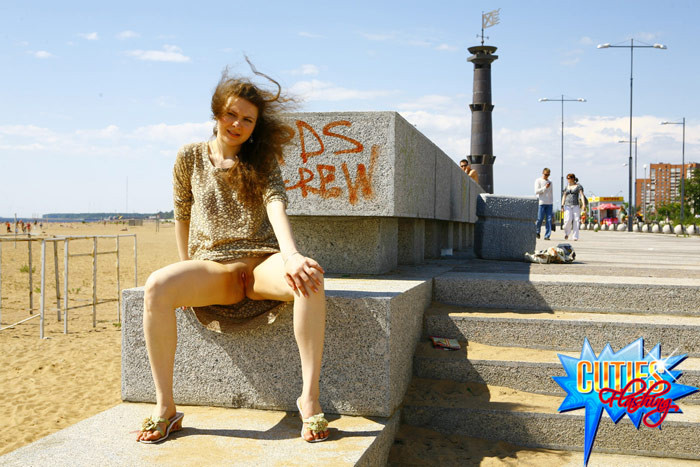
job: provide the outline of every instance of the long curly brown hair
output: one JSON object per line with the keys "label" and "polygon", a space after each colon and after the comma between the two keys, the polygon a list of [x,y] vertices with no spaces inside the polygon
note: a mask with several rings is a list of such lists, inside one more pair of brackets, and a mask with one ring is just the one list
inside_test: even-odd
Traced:
{"label": "long curly brown hair", "polygon": [[[245,99],[257,107],[258,113],[254,131],[238,153],[239,163],[226,172],[227,180],[238,190],[239,198],[245,204],[253,204],[261,199],[269,177],[276,164],[284,164],[283,149],[294,137],[294,129],[281,120],[282,111],[290,109],[295,103],[292,98],[282,96],[279,83],[263,73],[257,71],[246,56],[246,60],[255,74],[266,78],[277,86],[277,91],[273,93],[257,86],[248,78],[229,75],[228,67],[223,71],[222,76],[212,96],[211,107],[213,118],[217,120],[223,117],[229,98],[236,97]],[[215,138],[217,133],[217,125],[213,128]]]}

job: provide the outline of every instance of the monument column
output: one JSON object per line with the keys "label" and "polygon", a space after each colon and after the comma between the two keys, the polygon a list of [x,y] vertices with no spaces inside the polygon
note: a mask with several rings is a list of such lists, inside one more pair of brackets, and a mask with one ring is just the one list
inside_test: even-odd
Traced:
{"label": "monument column", "polygon": [[491,102],[491,63],[499,57],[493,54],[498,48],[493,46],[482,45],[468,48],[473,55],[467,59],[474,64],[473,102],[470,106],[472,115],[470,156],[467,156],[472,166],[478,173],[481,187],[488,193],[493,193],[493,164],[495,160],[493,153],[492,128],[492,111],[494,107]]}

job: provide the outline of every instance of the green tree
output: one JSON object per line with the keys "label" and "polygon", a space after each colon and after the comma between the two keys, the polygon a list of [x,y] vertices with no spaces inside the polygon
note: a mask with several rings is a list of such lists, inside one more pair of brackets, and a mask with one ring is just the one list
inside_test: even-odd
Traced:
{"label": "green tree", "polygon": [[700,214],[700,169],[695,169],[692,173],[691,177],[685,181],[685,193],[686,199],[692,210],[696,214]]}
{"label": "green tree", "polygon": [[[657,214],[654,219],[660,221],[665,221],[667,217],[675,224],[680,222],[680,202],[673,202],[657,206]],[[690,211],[690,207],[687,202],[684,207],[685,214],[684,218],[684,222],[688,222],[688,221],[692,216]]]}

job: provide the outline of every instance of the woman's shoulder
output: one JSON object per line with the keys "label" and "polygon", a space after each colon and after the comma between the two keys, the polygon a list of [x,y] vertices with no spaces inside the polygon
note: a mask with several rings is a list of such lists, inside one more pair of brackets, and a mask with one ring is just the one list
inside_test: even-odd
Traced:
{"label": "woman's shoulder", "polygon": [[187,156],[193,156],[196,154],[201,154],[207,142],[203,142],[199,142],[189,143],[182,146],[178,151],[178,155]]}

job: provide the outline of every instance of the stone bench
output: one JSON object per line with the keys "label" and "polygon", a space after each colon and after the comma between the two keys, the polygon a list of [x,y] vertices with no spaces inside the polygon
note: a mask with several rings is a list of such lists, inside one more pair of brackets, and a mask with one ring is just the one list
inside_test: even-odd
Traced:
{"label": "stone bench", "polygon": [[477,210],[478,220],[475,227],[475,238],[474,251],[477,256],[483,259],[523,261],[524,252],[534,252],[536,246],[535,227],[538,211],[538,199],[533,196],[524,196],[520,197],[489,194],[480,194],[477,201]]}
{"label": "stone bench", "polygon": [[335,112],[331,113],[295,113],[286,115],[287,121],[296,130],[294,143],[285,154],[285,163],[281,166],[289,200],[288,210],[298,244],[305,254],[318,260],[328,272],[347,273],[379,274],[393,270],[400,264],[419,264],[426,258],[435,258],[455,250],[470,250],[473,244],[473,227],[476,220],[476,198],[484,190],[464,173],[455,162],[396,112]]}
{"label": "stone bench", "polygon": [[[398,274],[379,278],[327,279],[327,326],[321,378],[321,403],[327,413],[389,417],[401,403],[410,380],[413,354],[421,333],[423,313],[432,299],[432,277],[443,271],[423,266],[420,277],[405,269]],[[293,333],[291,303],[272,325],[226,335],[210,331],[200,324],[189,310],[177,309],[178,342],[174,373],[174,391],[176,403],[181,404],[289,410],[295,410],[295,401],[302,388],[300,361]],[[155,394],[142,329],[143,287],[123,290],[122,359],[122,400],[135,402],[155,402]]]}

